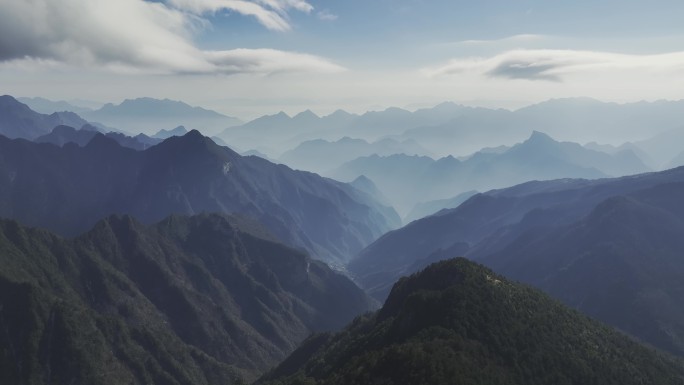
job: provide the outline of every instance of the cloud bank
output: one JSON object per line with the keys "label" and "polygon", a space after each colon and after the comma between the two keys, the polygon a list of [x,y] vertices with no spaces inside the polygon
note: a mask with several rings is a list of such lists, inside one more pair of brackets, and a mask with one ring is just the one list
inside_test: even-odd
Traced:
{"label": "cloud bank", "polygon": [[284,72],[338,72],[344,69],[330,61],[313,55],[266,49],[239,49],[223,51],[205,51],[196,47],[192,41],[193,33],[206,22],[201,16],[211,12],[230,11],[256,17],[265,27],[281,31],[289,29],[288,11],[311,12],[313,8],[308,2],[301,0],[170,0],[166,3],[137,0],[34,0],[28,1],[0,0],[0,61],[15,66],[19,63],[62,65],[109,70],[128,73],[163,74],[232,74],[243,73],[263,75]]}
{"label": "cloud bank", "polygon": [[684,71],[684,52],[677,52],[662,54],[638,55],[576,50],[512,50],[487,58],[474,58],[454,59],[444,65],[422,70],[427,75],[433,77],[467,73],[481,75],[492,78],[535,80],[561,82],[567,75],[588,73],[595,74],[606,71],[627,70],[635,70],[647,72],[662,72],[671,73]]}

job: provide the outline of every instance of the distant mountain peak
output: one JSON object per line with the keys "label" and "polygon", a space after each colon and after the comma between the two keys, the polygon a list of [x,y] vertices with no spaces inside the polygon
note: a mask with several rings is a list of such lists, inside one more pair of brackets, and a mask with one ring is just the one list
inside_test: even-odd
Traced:
{"label": "distant mountain peak", "polygon": [[10,95],[4,95],[0,96],[0,101],[1,103],[14,102],[19,103],[17,99]]}
{"label": "distant mountain peak", "polygon": [[92,139],[87,143],[86,148],[93,149],[102,150],[121,147],[119,143],[115,140],[106,136],[99,132],[94,135]]}
{"label": "distant mountain peak", "polygon": [[0,96],[0,107],[5,108],[19,108],[23,110],[30,110],[30,109],[26,104],[22,103],[12,96],[8,95],[4,95]]}
{"label": "distant mountain peak", "polygon": [[309,109],[306,110],[301,112],[297,114],[292,118],[296,119],[319,119],[319,116],[317,115]]}
{"label": "distant mountain peak", "polygon": [[188,133],[188,130],[182,125],[180,125],[173,129],[162,129],[152,136],[152,137],[164,139],[174,136],[180,136],[184,135]]}
{"label": "distant mountain peak", "polygon": [[195,129],[192,129],[185,134],[180,137],[187,140],[199,140],[208,139],[208,138],[204,136],[201,132]]}
{"label": "distant mountain peak", "polygon": [[535,140],[556,141],[550,136],[542,132],[534,130],[528,139],[529,140]]}
{"label": "distant mountain peak", "polygon": [[544,146],[548,146],[558,144],[559,142],[555,140],[549,135],[539,131],[534,130],[525,142],[520,144],[520,146],[527,147],[534,146],[532,147]]}
{"label": "distant mountain peak", "polygon": [[337,109],[332,113],[326,116],[326,117],[330,118],[331,117],[349,117],[354,115],[342,109]]}
{"label": "distant mountain peak", "polygon": [[376,186],[374,182],[370,179],[364,175],[360,175],[350,183],[352,185],[358,188],[362,187],[365,188],[371,188],[376,189]]}

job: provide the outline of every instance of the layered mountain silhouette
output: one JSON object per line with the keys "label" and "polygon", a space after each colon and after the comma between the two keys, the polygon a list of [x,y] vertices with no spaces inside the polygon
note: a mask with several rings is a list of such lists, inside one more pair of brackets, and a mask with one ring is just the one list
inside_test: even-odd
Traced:
{"label": "layered mountain silhouette", "polygon": [[303,142],[295,148],[284,153],[278,160],[293,168],[315,172],[322,175],[329,175],[331,171],[345,163],[360,157],[375,155],[384,156],[395,154],[420,155],[429,155],[429,151],[423,148],[415,141],[408,140],[401,142],[388,138],[370,143],[362,139],[354,139],[347,137],[333,142],[320,139]]}
{"label": "layered mountain silhouette", "polygon": [[71,240],[63,239],[44,230],[26,228],[13,221],[0,220],[0,335],[0,374],[5,384],[100,384],[127,383],[182,384],[230,384],[252,379],[281,360],[312,332],[339,329],[354,316],[370,309],[372,301],[348,279],[330,270],[327,266],[277,242],[258,225],[241,218],[214,214],[190,217],[172,216],[148,227],[128,216],[113,216],[99,222],[90,231]]}
{"label": "layered mountain silhouette", "polygon": [[316,335],[310,338],[284,362],[260,380],[260,384],[561,384],[680,384],[684,373],[681,363],[638,344],[627,337],[562,305],[536,290],[510,281],[481,266],[463,259],[454,259],[431,265],[421,272],[397,282],[381,311],[357,319],[340,333]]}
{"label": "layered mountain silhouette", "polygon": [[20,97],[16,99],[21,103],[25,104],[35,111],[44,114],[51,114],[57,112],[69,111],[78,114],[91,111],[94,109],[75,105],[74,103],[61,100],[59,101],[55,101],[39,97]]}
{"label": "layered mountain silhouette", "polygon": [[684,140],[684,127],[677,127],[653,136],[649,139],[626,144],[636,147],[645,153],[658,169],[677,166],[681,166],[682,164],[677,164],[677,157],[684,151],[681,144]]}
{"label": "layered mountain silhouette", "polygon": [[15,138],[34,139],[40,136],[48,134],[57,126],[64,125],[74,127],[81,127],[89,123],[72,112],[56,112],[48,115],[38,113],[32,110],[26,105],[21,103],[11,96],[5,95],[0,97],[0,134],[10,138]]}
{"label": "layered mountain silhouette", "polygon": [[375,155],[354,160],[341,167],[331,174],[339,180],[352,180],[360,175],[365,175],[375,182],[397,209],[406,215],[418,202],[445,199],[471,190],[486,191],[495,188],[500,188],[531,180],[545,180],[561,178],[599,178],[609,176],[619,176],[644,172],[650,170],[632,151],[625,150],[612,154],[591,150],[572,142],[559,142],[540,132],[534,132],[527,140],[501,152],[484,150],[462,160],[450,156],[436,160],[426,157],[395,155],[384,157]]}
{"label": "layered mountain silhouette", "polygon": [[141,132],[148,135],[153,135],[162,129],[166,129],[182,125],[189,128],[200,130],[206,134],[214,134],[220,132],[227,127],[234,126],[241,123],[238,119],[198,107],[193,107],[183,102],[166,99],[161,100],[152,98],[138,98],[136,99],[128,99],[117,105],[109,103],[97,110],[83,113],[84,118],[129,132]]}
{"label": "layered mountain silhouette", "polygon": [[185,127],[181,125],[173,129],[168,130],[162,129],[152,136],[155,138],[164,139],[166,139],[173,136],[181,136],[186,135],[188,131]]}
{"label": "layered mountain silhouette", "polygon": [[[81,129],[77,129],[67,126],[61,125],[56,127],[48,134],[39,137],[33,140],[38,143],[51,143],[59,146],[63,146],[68,143],[73,143],[82,147],[87,145],[94,137],[100,133],[98,129],[89,125],[84,125]],[[105,136],[112,139],[122,146],[138,150],[143,150],[148,148],[161,142],[161,139],[153,138],[143,134],[139,134],[134,137],[128,136],[124,134],[116,132],[107,132]]]}
{"label": "layered mountain silhouette", "polygon": [[680,355],[684,355],[684,314],[680,310],[684,305],[684,297],[679,277],[684,274],[684,266],[679,257],[684,246],[684,213],[680,199],[684,190],[684,167],[671,170],[614,179],[588,180],[562,180],[527,183],[509,188],[476,195],[458,207],[414,222],[401,229],[387,234],[361,252],[349,265],[349,269],[363,286],[379,299],[385,298],[392,284],[398,277],[418,270],[428,263],[458,255],[462,255],[490,266],[497,272],[543,289],[566,303],[653,345]]}
{"label": "layered mountain silhouette", "polygon": [[[411,128],[442,123],[471,110],[471,108],[449,103],[444,103],[432,108],[418,110],[413,112],[394,107],[379,111],[371,111],[358,115],[339,110],[327,116],[319,117],[308,110],[291,117],[283,112],[258,118],[241,126],[228,128],[219,136],[244,148],[258,149],[270,155],[281,154],[305,141],[320,140],[334,142],[346,137],[358,138],[372,143],[390,136],[396,136]],[[405,142],[404,138],[398,142]]]}
{"label": "layered mountain silhouette", "polygon": [[394,211],[375,202],[371,196],[345,184],[304,172],[298,172],[281,165],[276,165],[257,157],[243,157],[226,147],[221,147],[194,130],[181,137],[173,137],[144,151],[137,151],[122,147],[114,140],[98,134],[84,147],[68,144],[63,147],[0,138],[0,216],[19,220],[27,225],[44,227],[64,235],[76,235],[90,228],[97,220],[113,213],[131,214],[145,223],[155,222],[173,213],[190,214],[205,212],[241,213],[259,220],[286,243],[307,249],[313,256],[332,262],[343,261],[388,230],[399,225],[400,220]]}

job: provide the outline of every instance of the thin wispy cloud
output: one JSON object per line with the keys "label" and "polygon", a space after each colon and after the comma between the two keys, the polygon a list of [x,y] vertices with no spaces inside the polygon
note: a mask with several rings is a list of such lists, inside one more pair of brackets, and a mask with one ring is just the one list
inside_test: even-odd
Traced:
{"label": "thin wispy cloud", "polygon": [[467,73],[493,78],[518,79],[559,82],[564,80],[566,76],[574,74],[595,74],[607,71],[626,71],[635,70],[647,72],[676,72],[684,70],[684,52],[676,52],[661,54],[640,55],[576,50],[512,50],[487,58],[470,58],[454,59],[443,65],[425,69],[423,73],[432,77],[444,76]]}
{"label": "thin wispy cloud", "polygon": [[513,44],[532,43],[546,40],[548,37],[543,35],[533,34],[519,34],[497,39],[480,39],[464,40],[456,42],[455,44],[464,45],[490,45]]}
{"label": "thin wispy cloud", "polygon": [[209,13],[214,13],[220,11],[231,11],[239,13],[243,15],[255,17],[263,26],[269,29],[277,31],[286,31],[291,29],[288,14],[292,10],[306,13],[310,13],[313,9],[313,6],[307,2],[302,0],[255,0],[251,1],[247,0],[168,0],[168,4],[173,8],[186,12],[189,12],[200,16]]}
{"label": "thin wispy cloud", "polygon": [[334,14],[327,10],[323,10],[316,13],[318,19],[325,21],[334,21],[338,19],[338,16]]}
{"label": "thin wispy cloud", "polygon": [[201,17],[204,13],[226,9],[250,15],[251,11],[266,27],[284,30],[288,28],[287,12],[291,10],[311,12],[313,8],[306,1],[296,0],[224,1],[220,0],[172,0],[173,5],[135,0],[63,0],[58,2],[51,0],[17,1],[0,0],[0,62],[16,67],[24,63],[33,67],[41,65],[82,67],[129,73],[158,74],[234,74],[241,73],[267,75],[283,72],[336,72],[344,69],[326,59],[312,55],[269,49],[240,49],[221,51],[200,50],[193,42],[193,33],[205,22]]}

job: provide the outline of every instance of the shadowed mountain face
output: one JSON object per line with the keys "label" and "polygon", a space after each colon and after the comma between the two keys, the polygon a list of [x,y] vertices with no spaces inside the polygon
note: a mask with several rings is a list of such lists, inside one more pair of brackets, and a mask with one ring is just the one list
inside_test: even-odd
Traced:
{"label": "shadowed mountain face", "polygon": [[415,271],[429,261],[463,255],[492,267],[497,272],[541,288],[570,305],[662,349],[684,356],[684,289],[681,284],[684,268],[681,256],[684,245],[684,210],[681,201],[684,191],[684,167],[662,172],[621,178],[592,181],[566,180],[530,183],[477,195],[458,207],[412,223],[401,229],[387,234],[363,251],[349,264],[349,269],[372,294],[381,299],[387,295],[389,286],[397,276]]}
{"label": "shadowed mountain face", "polygon": [[397,282],[381,311],[356,320],[340,333],[313,336],[278,367],[261,379],[259,383],[274,384],[571,384],[681,384],[684,368],[678,363],[636,343],[627,337],[560,304],[538,291],[510,281],[481,266],[463,259],[456,259],[433,264],[421,272]]}
{"label": "shadowed mountain face", "polygon": [[219,146],[195,130],[182,137],[173,137],[143,152],[124,148],[111,139],[98,134],[84,147],[69,145],[62,147],[0,138],[0,215],[19,220],[29,225],[45,227],[63,235],[74,235],[86,230],[101,218],[113,213],[129,213],[147,223],[157,221],[173,213],[190,214],[205,212],[241,213],[259,220],[281,239],[289,244],[305,248],[318,258],[330,261],[343,261],[388,230],[399,225],[400,220],[393,210],[379,205],[368,195],[345,184],[322,178],[314,174],[294,171],[282,165],[276,165],[256,157],[242,157],[228,148]]}
{"label": "shadowed mountain face", "polygon": [[64,240],[45,231],[25,228],[12,221],[0,221],[0,368],[4,382],[19,384],[118,384],[143,383],[166,384],[232,384],[240,377],[251,379],[278,362],[311,332],[339,329],[354,316],[370,309],[371,301],[351,281],[302,253],[270,240],[266,232],[241,219],[213,214],[190,217],[170,217],[153,226],[145,226],[129,217],[111,217],[98,223],[92,230],[72,240]]}
{"label": "shadowed mountain face", "polygon": [[32,110],[12,97],[6,95],[0,97],[0,134],[10,138],[15,138],[34,139],[40,136],[50,133],[56,126],[63,125],[79,127],[89,123],[74,113],[70,112],[56,112],[49,115],[41,114]]}

